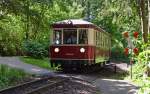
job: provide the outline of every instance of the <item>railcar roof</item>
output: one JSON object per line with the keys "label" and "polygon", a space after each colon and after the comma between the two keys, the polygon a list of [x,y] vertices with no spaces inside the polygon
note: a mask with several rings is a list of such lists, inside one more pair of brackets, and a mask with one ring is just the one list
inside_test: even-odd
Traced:
{"label": "railcar roof", "polygon": [[69,20],[65,20],[54,23],[57,24],[75,24],[73,25],[80,24],[88,24],[95,25],[93,23],[80,19],[71,19]]}
{"label": "railcar roof", "polygon": [[105,32],[103,29],[97,26],[90,22],[80,19],[67,19],[69,20],[64,20],[56,22],[53,24],[52,25],[53,28],[91,28],[95,29],[99,31]]}

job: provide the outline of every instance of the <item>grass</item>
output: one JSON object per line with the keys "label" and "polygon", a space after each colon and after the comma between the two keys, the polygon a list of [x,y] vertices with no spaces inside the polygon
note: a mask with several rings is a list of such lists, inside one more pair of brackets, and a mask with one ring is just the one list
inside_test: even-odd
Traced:
{"label": "grass", "polygon": [[10,86],[13,86],[19,83],[20,82],[21,82],[30,77],[31,77],[31,75],[26,73],[22,70],[9,67],[5,65],[0,65],[0,89],[6,88]]}
{"label": "grass", "polygon": [[50,65],[49,60],[48,58],[40,59],[38,59],[30,57],[20,57],[21,60],[25,63],[30,64],[43,68],[50,70],[54,70],[53,69]]}

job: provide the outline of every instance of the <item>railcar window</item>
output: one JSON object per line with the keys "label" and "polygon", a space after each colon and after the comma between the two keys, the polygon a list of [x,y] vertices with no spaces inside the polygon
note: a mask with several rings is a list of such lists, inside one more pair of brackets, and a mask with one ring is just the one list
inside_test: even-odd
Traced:
{"label": "railcar window", "polygon": [[88,42],[88,33],[86,29],[79,29],[79,44],[87,44]]}
{"label": "railcar window", "polygon": [[103,42],[102,46],[104,49],[104,43],[105,41],[104,34],[103,32],[102,40]]}
{"label": "railcar window", "polygon": [[101,39],[100,47],[104,46],[103,45],[102,36],[103,38],[102,32],[100,32],[100,41]]}
{"label": "railcar window", "polygon": [[60,30],[54,30],[54,39],[53,40],[54,44],[61,44],[62,36],[61,38],[62,34],[62,31]]}
{"label": "railcar window", "polygon": [[63,43],[66,44],[77,44],[77,30],[75,29],[64,29],[63,32]]}
{"label": "railcar window", "polygon": [[96,45],[98,45],[98,32],[96,30]]}
{"label": "railcar window", "polygon": [[107,44],[109,50],[109,37],[107,35]]}
{"label": "railcar window", "polygon": [[99,33],[100,32],[96,31],[96,45],[99,46],[99,40],[100,42],[99,37]]}
{"label": "railcar window", "polygon": [[103,44],[104,42],[103,37],[103,33],[101,33],[101,46],[103,49]]}
{"label": "railcar window", "polygon": [[104,47],[106,50],[106,41],[107,43],[106,35],[104,35],[105,40],[104,41]]}
{"label": "railcar window", "polygon": [[101,47],[101,44],[100,46],[101,42],[101,32],[98,32],[98,46]]}
{"label": "railcar window", "polygon": [[106,34],[104,34],[104,47],[106,50]]}

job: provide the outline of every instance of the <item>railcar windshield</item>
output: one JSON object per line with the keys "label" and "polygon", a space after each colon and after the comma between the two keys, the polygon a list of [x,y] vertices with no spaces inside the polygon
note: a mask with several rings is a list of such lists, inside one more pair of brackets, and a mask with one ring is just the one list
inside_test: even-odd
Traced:
{"label": "railcar windshield", "polygon": [[64,29],[63,32],[63,44],[77,44],[77,29]]}
{"label": "railcar windshield", "polygon": [[75,29],[62,29],[64,30],[60,29],[62,30],[54,30],[53,39],[53,44],[58,44],[56,45],[63,44],[88,44],[88,30],[86,29],[77,29],[79,30]]}

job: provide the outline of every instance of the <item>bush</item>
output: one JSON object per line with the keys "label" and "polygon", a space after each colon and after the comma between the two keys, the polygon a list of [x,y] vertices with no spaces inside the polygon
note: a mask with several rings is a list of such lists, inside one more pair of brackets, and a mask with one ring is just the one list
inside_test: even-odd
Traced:
{"label": "bush", "polygon": [[24,50],[26,54],[26,55],[31,56],[35,58],[42,58],[48,56],[48,50],[46,44],[44,44],[34,41],[29,41],[25,42],[24,46]]}
{"label": "bush", "polygon": [[5,31],[1,32],[0,30],[0,55],[5,56],[20,55],[22,54],[22,43],[21,45],[22,39],[21,34],[15,34],[15,32],[13,33],[14,32]]}

